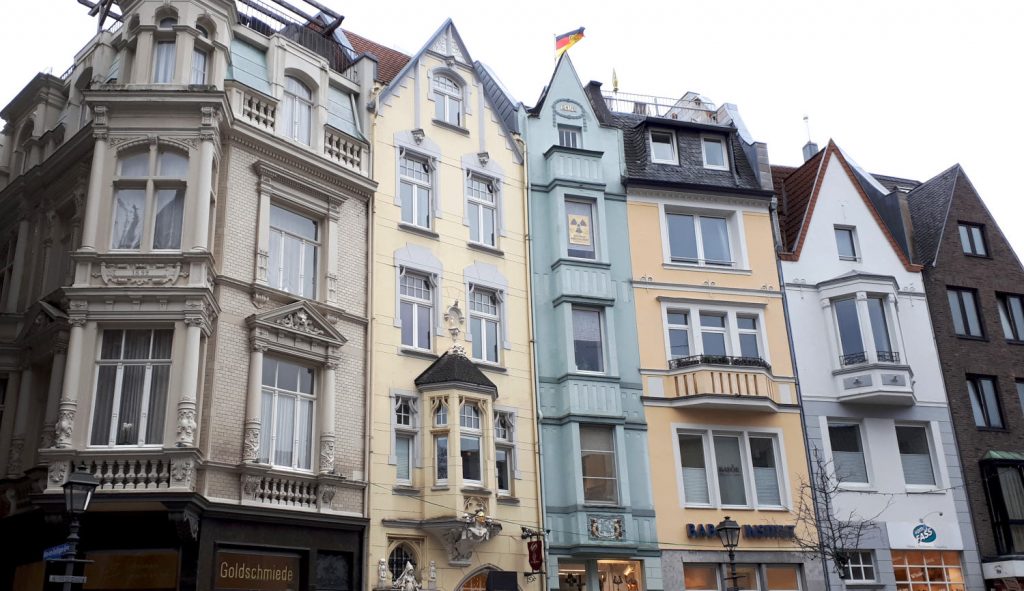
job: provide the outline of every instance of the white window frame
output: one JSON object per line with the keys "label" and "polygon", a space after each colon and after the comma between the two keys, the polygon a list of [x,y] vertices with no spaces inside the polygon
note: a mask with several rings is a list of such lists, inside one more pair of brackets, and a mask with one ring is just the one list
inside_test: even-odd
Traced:
{"label": "white window frame", "polygon": [[196,46],[193,50],[191,66],[190,67],[190,84],[195,85],[203,85],[207,84],[208,77],[209,61],[210,53],[204,49]]}
{"label": "white window frame", "polygon": [[[279,363],[287,363],[297,366],[301,369],[313,369],[312,394],[286,390],[273,386],[269,386],[261,383],[261,409],[263,395],[268,389],[272,393],[271,412],[271,417],[261,416],[261,424],[265,426],[261,436],[261,444],[267,437],[268,447],[267,464],[277,469],[306,473],[314,472],[317,468],[315,444],[318,438],[318,414],[320,410],[317,403],[320,373],[316,367],[308,365],[283,357],[273,356]],[[277,421],[278,397],[282,394],[295,398],[295,410],[293,420],[293,444],[292,465],[288,466],[274,463],[277,439]],[[301,416],[298,403],[303,400],[312,401],[309,448],[308,468],[298,467],[299,461],[299,427]],[[267,359],[265,355],[264,364]]]}
{"label": "white window frame", "polygon": [[[742,348],[742,335],[753,335],[756,340],[757,354],[754,358],[764,358],[762,354],[762,349],[761,320],[760,315],[747,313],[737,313],[735,316],[737,337],[740,343],[740,347],[737,353],[742,357],[752,357],[744,354]],[[755,328],[751,329],[740,327],[739,322],[740,318],[753,319]]]}
{"label": "white window frame", "polygon": [[[403,337],[400,333],[400,342],[402,347],[423,350],[433,350],[433,342],[436,335],[435,316],[436,288],[434,275],[414,269],[410,269],[403,266],[399,269],[398,278],[398,298],[399,302],[398,317],[399,324],[401,324],[401,310],[403,305],[408,304],[413,308],[412,319],[413,323],[412,332],[414,342],[410,345],[401,341]],[[407,276],[422,279],[430,291],[430,296],[427,300],[403,293],[403,281]],[[429,329],[428,341],[425,345],[415,342],[419,333],[419,315],[418,311],[420,307],[426,307],[429,311],[428,317]]]}
{"label": "white window frame", "polygon": [[[690,309],[682,306],[665,305],[663,308],[663,314],[665,330],[665,339],[667,359],[687,358],[694,355],[694,347],[692,338],[693,332],[693,321]],[[673,331],[681,331],[685,333],[687,344],[687,355],[682,357],[676,357],[672,350],[672,342],[671,335]],[[686,324],[672,324],[669,318],[669,314],[682,314],[686,316]]]}
{"label": "white window frame", "polygon": [[[415,395],[396,393],[391,396],[392,446],[392,455],[389,463],[396,465],[396,483],[407,485],[411,485],[414,480],[414,469],[419,467],[418,456],[419,410],[418,399]],[[401,468],[398,456],[398,443],[402,438],[408,441],[409,451],[407,459],[409,478],[403,478],[399,476]],[[402,422],[402,414],[400,410],[402,405],[406,405],[409,411],[407,423]]]}
{"label": "white window frame", "polygon": [[[172,362],[174,342],[173,328],[167,327],[157,328],[143,327],[123,327],[113,326],[99,330],[94,366],[93,392],[89,425],[88,448],[122,448],[137,447],[160,448],[164,442],[145,444],[147,432],[149,403],[152,392],[152,371],[154,366],[168,366],[173,373],[174,367]],[[136,443],[116,444],[120,404],[123,391],[123,379],[125,367],[130,365],[134,366],[141,365],[145,366],[142,398],[139,403],[140,408],[138,436]],[[130,330],[141,330],[150,332],[150,351],[152,352],[154,331],[172,330],[171,357],[164,359],[128,359],[124,357],[125,333]],[[117,367],[111,407],[110,425],[105,444],[92,444],[97,411],[96,406],[98,401],[100,366],[112,366]],[[110,331],[121,331],[121,356],[117,359],[101,359],[104,334]],[[172,374],[168,377],[168,391],[165,395],[165,414],[170,406],[170,386]],[[168,435],[165,428],[161,438],[166,440]]]}
{"label": "white window frame", "polygon": [[[495,467],[496,471],[495,482],[495,488],[500,496],[515,496],[515,481],[521,479],[518,462],[518,449],[516,441],[517,425],[517,412],[515,408],[507,407],[494,407],[492,422],[494,435],[495,449],[503,449],[507,451],[508,489],[501,489],[498,485],[496,460],[497,462],[497,454],[495,454]],[[507,423],[504,434],[499,434],[499,426],[502,422]]]}
{"label": "white window frame", "polygon": [[[439,103],[442,107],[443,118],[437,120],[445,124],[465,129],[465,88],[462,82],[454,76],[446,72],[435,72],[431,79],[431,93],[433,100]],[[438,87],[440,78],[447,79],[456,90]],[[457,119],[455,122],[451,121],[453,113]],[[437,107],[435,107],[435,119],[437,114]]]}
{"label": "white window frame", "polygon": [[[115,165],[116,171],[110,203],[110,238],[109,243],[111,252],[181,252],[187,221],[187,210],[190,198],[188,188],[189,169],[192,165],[189,152],[164,145],[150,145],[148,150],[133,151],[129,150],[118,154]],[[143,228],[137,248],[120,248],[115,245],[114,231],[116,227],[118,193],[123,190],[142,190],[144,194]],[[178,240],[178,248],[154,248],[154,242],[156,238],[159,192],[165,190],[181,191],[182,208]],[[122,176],[122,162],[133,155],[147,153],[148,168],[146,176]],[[172,154],[182,157],[186,160],[185,177],[163,176],[160,159],[165,154]]]}
{"label": "white window frame", "polygon": [[[467,170],[465,187],[466,199],[466,212],[467,222],[470,228],[470,235],[469,242],[491,248],[498,248],[499,238],[501,232],[499,211],[500,187],[499,180]],[[491,243],[483,239],[486,216],[490,216],[493,230]],[[483,184],[486,192],[490,194],[492,200],[488,201],[477,196],[474,183]],[[479,235],[475,240],[472,234],[473,227],[471,221],[475,216]]]}
{"label": "white window frame", "polygon": [[[647,132],[652,164],[653,163],[678,164],[678,156],[677,137],[674,130],[660,129],[651,129]],[[654,137],[655,134],[667,134],[670,140],[670,144],[672,151],[672,157],[668,159],[655,158]]]}
{"label": "white window frame", "polygon": [[[323,264],[323,254],[321,246],[324,242],[325,220],[317,217],[311,216],[290,206],[290,204],[272,199],[271,204],[271,212],[268,218],[268,285],[273,288],[290,294],[295,297],[318,300],[321,288],[320,271]],[[300,243],[298,267],[300,271],[299,276],[300,285],[305,289],[306,278],[304,273],[305,267],[306,245],[313,245],[316,261],[310,294],[289,292],[283,288],[283,276],[284,270],[288,263],[285,259],[285,252],[284,243],[286,239],[296,240]],[[313,240],[273,226],[273,208],[279,209],[316,223],[317,239]],[[274,258],[272,253],[273,243],[273,236],[275,232],[281,234],[281,267],[273,269],[270,265]],[[272,278],[276,274],[276,283]]]}
{"label": "white window frame", "polygon": [[[820,416],[823,433],[823,439],[827,444],[827,459],[831,467],[830,478],[837,482],[838,486],[843,489],[860,490],[869,490],[874,488],[875,484],[874,474],[870,451],[865,436],[864,424],[859,421],[841,418],[832,418]],[[855,482],[847,481],[839,482],[834,458],[834,454],[829,430],[830,426],[853,426],[857,428],[865,466],[867,482]]]}
{"label": "white window frame", "polygon": [[[435,186],[436,169],[433,159],[428,156],[403,148],[399,148],[398,163],[398,181],[399,185],[396,200],[400,210],[398,223],[428,230],[432,230],[435,221],[436,213],[435,199],[436,195]],[[401,187],[404,183],[411,187],[411,197],[410,210],[412,214],[412,221],[402,220],[402,194]],[[418,164],[422,164],[427,176],[427,181],[403,174],[403,160]],[[426,192],[427,225],[418,224],[419,214],[418,197],[422,192]]]}
{"label": "white window frame", "polygon": [[[282,85],[283,91],[279,113],[289,114],[291,118],[290,122],[281,117],[281,127],[284,137],[306,146],[312,146],[313,140],[313,130],[316,114],[316,99],[317,93],[316,88],[296,76],[286,75]],[[301,118],[299,116],[300,108],[307,108],[309,112],[308,127],[305,131],[308,137],[302,138]],[[309,92],[309,98],[301,96],[288,89],[288,80],[292,80],[303,89]]]}
{"label": "white window frame", "polygon": [[[840,578],[848,584],[868,584],[877,582],[878,569],[877,564],[874,558],[874,553],[869,550],[855,549],[846,551],[847,557],[847,565],[846,570]],[[856,565],[863,574],[864,567],[870,567],[874,576],[871,579],[862,577],[853,579],[852,564],[851,556],[857,556],[858,560]],[[863,559],[866,556],[869,560],[865,563]]]}
{"label": "white window frame", "polygon": [[[573,353],[572,367],[574,372],[583,374],[598,375],[603,375],[609,373],[608,331],[606,325],[606,315],[605,308],[572,304],[569,309],[570,313],[569,321],[570,325],[569,337],[570,339],[569,346]],[[601,358],[601,370],[592,370],[580,369],[577,362],[575,352],[575,324],[573,316],[576,310],[582,311],[593,312],[598,315],[598,324],[600,332]]]}
{"label": "white window frame", "polygon": [[[463,483],[473,486],[483,486],[483,482],[486,476],[485,464],[484,429],[486,425],[483,403],[472,400],[461,400],[459,411],[459,428],[458,435],[460,439],[460,456],[462,452],[462,439],[475,439],[478,443],[479,456],[478,463],[479,479],[470,479],[465,476],[466,468],[464,460],[459,464],[462,470],[461,479]],[[466,409],[474,409],[476,426],[467,425],[466,421],[475,418],[466,414]]]}
{"label": "white window frame", "polygon": [[[742,212],[718,210],[694,209],[685,207],[663,206],[661,216],[664,260],[666,264],[690,267],[696,267],[719,271],[739,268],[745,256],[743,242]],[[696,260],[684,259],[674,259],[672,255],[670,226],[669,219],[670,215],[690,216],[693,220],[695,238],[697,250],[697,256]],[[724,220],[727,234],[727,240],[730,250],[729,254],[731,261],[708,261],[705,256],[703,234],[700,222],[701,218],[715,218]]]}
{"label": "white window frame", "polygon": [[[430,417],[431,433],[431,456],[433,460],[433,483],[439,487],[447,486],[449,478],[451,478],[451,440],[452,436],[450,411],[447,398],[435,397],[431,401],[431,413]],[[441,439],[445,440],[445,454],[443,458],[438,454]],[[440,477],[439,470],[443,459],[445,469],[445,477]]]}
{"label": "white window frame", "polygon": [[[783,510],[791,507],[788,468],[783,452],[785,448],[781,429],[761,429],[747,430],[737,429],[733,426],[710,426],[690,424],[674,424],[672,428],[678,496],[681,508],[753,509],[766,510]],[[740,459],[742,463],[744,492],[747,503],[742,505],[724,504],[721,499],[714,443],[714,436],[737,437],[740,441]],[[680,434],[700,436],[702,442],[707,486],[709,490],[709,503],[687,501],[685,497],[681,455],[678,440]],[[767,438],[772,441],[780,504],[763,504],[758,501],[750,445],[750,437],[759,438]]]}
{"label": "white window frame", "polygon": [[[557,146],[575,149],[582,149],[582,127],[564,124],[557,124],[558,142]],[[568,142],[574,145],[569,145],[562,140],[572,139],[574,141]]]}
{"label": "white window frame", "polygon": [[[895,436],[895,428],[907,427],[920,429],[924,431],[925,440],[934,483],[930,484],[918,484],[904,483],[908,491],[929,491],[937,489],[942,481],[941,473],[939,468],[935,442],[931,423],[909,422],[900,421],[895,423],[894,430]],[[905,476],[905,470],[901,458],[901,473]],[[897,438],[897,454],[902,456],[899,451]]]}
{"label": "white window frame", "polygon": [[[619,449],[617,438],[617,430],[615,426],[596,423],[580,423],[579,428],[579,434],[581,477],[580,483],[581,489],[581,500],[585,505],[606,506],[618,506],[622,501],[621,479],[619,472],[620,462],[618,457]],[[586,495],[586,488],[582,482],[587,478],[600,478],[606,480],[610,479],[606,477],[585,476],[582,472],[582,455],[584,451],[606,454],[610,454],[612,458],[612,479],[616,498],[610,501],[596,500],[587,500]],[[604,430],[610,433],[611,451],[601,450],[592,450],[584,449],[582,431],[587,428]]]}
{"label": "white window frame", "polygon": [[[666,360],[673,359],[671,347],[670,329],[683,327],[669,324],[668,315],[670,311],[687,313],[689,323],[687,327],[689,347],[689,357],[705,355],[702,334],[705,330],[709,332],[723,332],[722,329],[702,327],[700,323],[700,313],[705,313],[726,315],[725,330],[726,356],[738,356],[742,352],[739,337],[740,333],[756,333],[760,358],[770,365],[771,360],[765,328],[764,309],[756,307],[726,306],[710,304],[705,301],[662,301],[662,323]],[[754,317],[757,329],[753,331],[746,329],[738,329],[738,317]]]}
{"label": "white window frame", "polygon": [[[468,293],[469,305],[467,306],[469,315],[469,339],[471,343],[471,358],[479,362],[496,365],[500,365],[503,358],[502,354],[504,338],[503,331],[504,327],[502,321],[503,295],[501,291],[481,285],[470,284]],[[474,319],[480,320],[482,327],[491,322],[496,325],[495,335],[496,343],[487,342],[487,331],[483,330],[481,335],[476,335],[472,329]],[[493,314],[477,309],[475,298],[478,292],[493,297],[495,310]],[[493,346],[496,352],[496,359],[487,359],[486,351]],[[480,350],[484,353],[483,357],[476,357],[474,350],[478,342],[480,343]]]}
{"label": "white window frame", "polygon": [[[846,261],[859,261],[861,251],[859,245],[856,227],[847,225],[834,225],[833,230],[834,239],[836,240],[837,253],[839,260]],[[853,256],[843,255],[839,250],[839,243],[837,233],[841,231],[849,233],[851,245],[853,249]]]}
{"label": "white window frame", "polygon": [[[703,167],[710,170],[717,170],[726,171],[730,170],[730,162],[728,146],[728,138],[715,136],[701,135],[701,147]],[[716,143],[720,146],[723,163],[722,165],[717,165],[709,164],[708,159],[708,143],[712,144]]]}

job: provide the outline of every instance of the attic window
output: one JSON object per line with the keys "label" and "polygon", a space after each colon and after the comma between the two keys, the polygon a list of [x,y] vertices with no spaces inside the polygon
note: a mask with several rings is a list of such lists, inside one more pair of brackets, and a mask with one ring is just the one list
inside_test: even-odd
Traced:
{"label": "attic window", "polygon": [[702,147],[704,167],[708,169],[719,170],[728,170],[728,161],[726,156],[724,143],[721,138],[704,137],[702,140]]}
{"label": "attic window", "polygon": [[657,163],[662,163],[677,164],[675,141],[675,134],[671,131],[656,131],[652,130],[650,133],[651,143],[651,161]]}

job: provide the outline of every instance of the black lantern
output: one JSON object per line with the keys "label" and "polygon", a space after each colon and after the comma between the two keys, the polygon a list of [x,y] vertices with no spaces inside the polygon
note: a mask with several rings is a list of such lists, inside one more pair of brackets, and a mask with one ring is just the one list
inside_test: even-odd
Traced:
{"label": "black lantern", "polygon": [[63,485],[65,497],[65,509],[68,514],[76,516],[84,513],[87,509],[91,500],[92,495],[99,483],[97,479],[91,474],[85,471],[74,471],[68,476],[67,480]]}
{"label": "black lantern", "polygon": [[739,543],[740,528],[739,524],[726,515],[725,519],[716,526],[716,530],[724,547],[731,551],[735,549]]}

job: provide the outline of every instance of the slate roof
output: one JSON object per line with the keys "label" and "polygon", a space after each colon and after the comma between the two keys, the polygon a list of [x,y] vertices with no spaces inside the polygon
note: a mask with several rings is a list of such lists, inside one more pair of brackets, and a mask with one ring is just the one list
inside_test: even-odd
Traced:
{"label": "slate roof", "polygon": [[494,383],[486,377],[476,365],[463,354],[448,351],[436,360],[414,380],[415,385],[419,387],[433,385],[469,386],[486,389],[496,393],[497,389]]}
{"label": "slate roof", "polygon": [[915,262],[926,265],[932,264],[936,258],[943,231],[946,223],[954,189],[957,178],[962,171],[960,165],[956,164],[920,185],[909,193],[907,198],[914,230],[915,254]]}
{"label": "slate roof", "polygon": [[367,53],[371,54],[378,59],[378,67],[377,80],[386,84],[392,80],[410,60],[410,56],[361,36],[346,29],[344,32],[352,47],[358,54]]}
{"label": "slate roof", "polygon": [[496,113],[510,131],[519,132],[517,113],[520,103],[514,99],[489,67],[478,60],[473,65],[478,77],[482,82],[484,92],[490,99]]}

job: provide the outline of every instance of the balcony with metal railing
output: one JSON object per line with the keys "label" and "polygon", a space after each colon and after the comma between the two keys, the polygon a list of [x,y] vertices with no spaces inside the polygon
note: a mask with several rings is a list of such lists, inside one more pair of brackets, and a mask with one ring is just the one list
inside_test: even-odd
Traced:
{"label": "balcony with metal railing", "polygon": [[870,350],[839,355],[839,368],[833,370],[833,379],[841,402],[853,404],[863,404],[905,406],[913,405],[916,401],[913,390],[912,369],[902,360],[899,352],[884,350]]}

